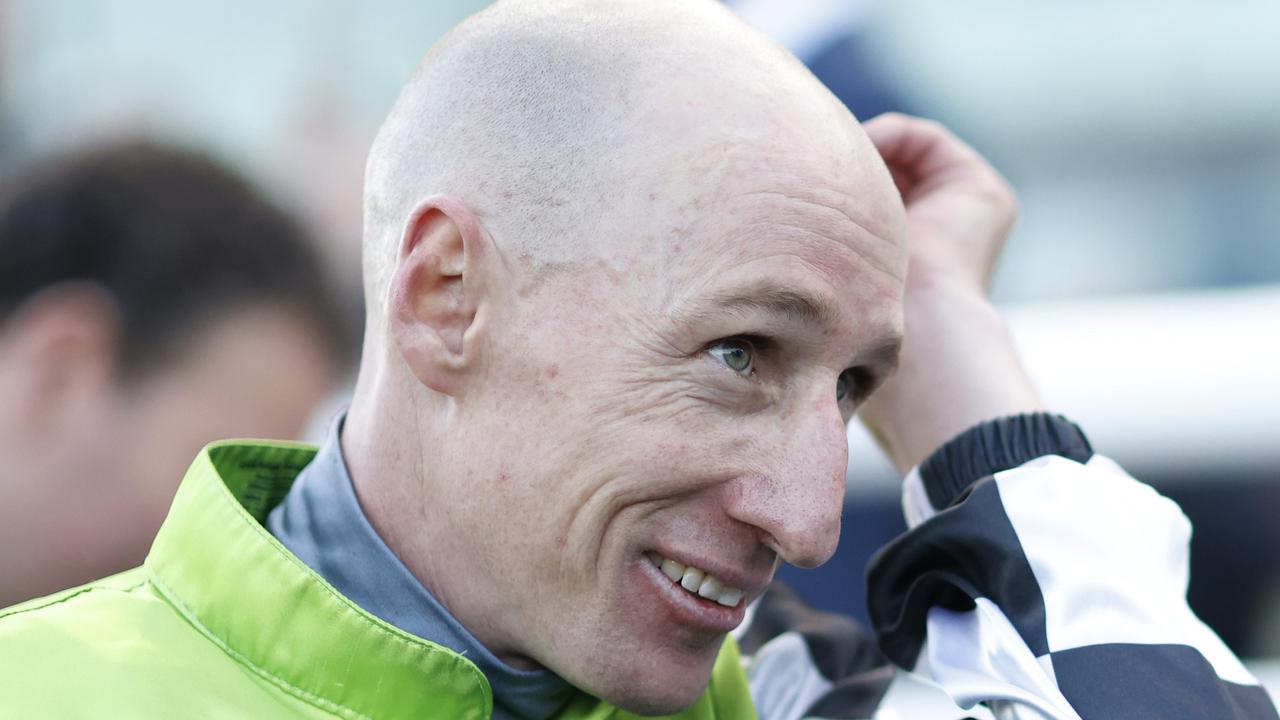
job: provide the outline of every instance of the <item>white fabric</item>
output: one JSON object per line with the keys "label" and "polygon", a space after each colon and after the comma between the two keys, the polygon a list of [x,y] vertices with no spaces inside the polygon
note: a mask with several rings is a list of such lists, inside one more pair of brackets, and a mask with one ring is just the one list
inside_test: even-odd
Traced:
{"label": "white fabric", "polygon": [[935,515],[937,511],[930,502],[918,466],[909,472],[903,483],[902,489],[903,495],[902,500],[905,520],[909,529],[917,526]]}
{"label": "white fabric", "polygon": [[[1240,684],[1258,684],[1224,643],[1192,613],[1185,599],[1189,575],[1190,524],[1176,504],[1134,479],[1110,459],[1095,455],[1086,465],[1058,456],[1045,456],[994,476],[1002,504],[1041,590],[1046,612],[1046,631],[1049,653],[1087,646],[1120,643],[1186,645],[1203,654],[1221,679]],[[956,612],[934,607],[928,613],[927,636],[920,667],[963,708],[985,701],[995,717],[1004,720],[1080,719],[1058,689],[1050,654],[1036,658],[1000,608],[987,598],[977,598],[974,611]],[[936,513],[929,504],[918,471],[911,472],[904,487],[904,512],[913,526]]]}
{"label": "white fabric", "polygon": [[817,668],[803,637],[795,632],[786,632],[770,640],[752,657],[746,669],[750,691],[760,720],[800,720],[807,709],[831,689],[832,685]]}
{"label": "white fabric", "polygon": [[[926,636],[916,669],[895,679],[874,715],[874,720],[956,720],[969,716],[1008,720],[1082,720],[1058,687],[1052,653],[1085,647],[1118,644],[1175,644],[1198,650],[1221,679],[1243,685],[1258,684],[1220,639],[1192,613],[1185,599],[1189,576],[1190,524],[1176,504],[1129,476],[1116,463],[1097,455],[1084,464],[1051,454],[994,476],[995,490],[1019,544],[1010,550],[1024,555],[1043,599],[1048,652],[1037,657],[1000,607],[987,597],[978,597],[971,611],[957,612],[934,606],[926,615]],[[761,720],[796,720],[832,686],[817,669],[803,636],[787,632],[765,645],[746,668]],[[908,475],[903,487],[903,510],[911,529],[936,516],[917,468]]]}
{"label": "white fabric", "polygon": [[996,718],[1011,720],[1081,720],[1058,690],[1051,672],[1047,672],[1023,641],[1002,611],[987,598],[978,598],[974,611],[956,612],[936,607],[929,611],[927,624],[928,640],[922,652],[932,677],[960,707],[969,708],[986,700]]}
{"label": "white fabric", "polygon": [[1195,648],[1207,659],[1221,679],[1241,684],[1257,683],[1214,632],[1196,617],[1185,600],[1189,577],[1189,545],[1192,526],[1175,503],[1129,476],[1114,462],[1096,455],[1086,466],[1054,455],[996,475],[1001,499],[1041,589],[1045,601],[1047,638],[1051,652],[1107,643],[1178,644]]}
{"label": "white fabric", "polygon": [[899,671],[895,676],[872,720],[957,720],[961,718],[971,718],[975,720],[995,720],[987,708],[976,707],[965,710],[959,708],[937,684],[919,674]]}

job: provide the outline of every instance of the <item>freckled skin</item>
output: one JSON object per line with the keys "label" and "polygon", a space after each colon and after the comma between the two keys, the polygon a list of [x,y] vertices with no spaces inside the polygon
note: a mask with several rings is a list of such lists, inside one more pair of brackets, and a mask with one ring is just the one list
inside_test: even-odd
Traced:
{"label": "freckled skin", "polygon": [[[881,376],[889,369],[870,354],[900,338],[904,261],[901,205],[890,178],[856,121],[806,70],[725,14],[723,35],[706,44],[673,35],[659,51],[681,59],[680,72],[661,85],[629,89],[635,139],[607,160],[626,169],[608,203],[588,212],[593,224],[579,257],[531,280],[533,258],[506,251],[514,225],[497,204],[477,212],[492,244],[463,281],[484,289],[470,341],[482,347],[449,398],[430,393],[401,369],[403,349],[366,344],[392,358],[377,374],[364,367],[343,440],[361,501],[375,526],[412,570],[470,630],[501,657],[523,667],[546,666],[579,687],[635,712],[669,713],[692,704],[704,690],[725,633],[672,620],[639,572],[647,552],[660,547],[735,569],[760,592],[781,560],[811,567],[829,558],[837,542],[847,456],[845,429],[855,403],[836,401],[836,380],[847,367],[869,365]],[[811,324],[759,310],[729,310],[711,299],[735,290],[768,288],[805,292],[840,310],[832,325]],[[768,336],[746,377],[707,351],[717,341],[741,336]],[[696,5],[664,4],[653,23]],[[418,463],[395,463],[391,443]],[[626,5],[647,18],[648,3]],[[410,429],[402,417],[423,418]]]}
{"label": "freckled skin", "polygon": [[[511,324],[493,327],[497,377],[470,401],[479,409],[466,419],[494,457],[523,458],[498,498],[479,472],[481,507],[521,508],[520,513],[484,512],[476,520],[469,567],[502,568],[487,616],[506,619],[499,638],[574,682],[622,698],[661,698],[664,712],[693,701],[704,687],[723,635],[665,625],[650,612],[653,605],[623,571],[656,541],[710,555],[752,574],[767,578],[782,558],[805,567],[820,564],[833,552],[838,536],[846,457],[845,424],[853,410],[835,403],[835,377],[858,352],[897,334],[901,278],[881,271],[863,258],[889,256],[898,245],[843,225],[838,214],[779,196],[749,198],[741,195],[705,203],[708,215],[692,225],[687,251],[676,257],[627,258],[642,273],[583,272],[570,283],[552,283],[521,306],[502,313]],[[672,306],[690,303],[716,283],[756,281],[769,276],[828,295],[850,310],[849,325],[806,335],[807,342],[785,347],[787,368],[759,365],[760,382],[744,381],[704,350],[715,339],[758,330],[748,323],[715,319],[696,327],[673,321]],[[543,649],[573,647],[564,659]],[[468,607],[461,597],[450,607]]]}
{"label": "freckled skin", "polygon": [[[572,326],[559,324],[523,348],[525,362],[553,362],[566,338],[608,338],[607,344],[589,343],[571,358],[560,359],[562,382],[531,390],[516,415],[521,431],[504,454],[527,457],[536,443],[543,477],[530,477],[524,493],[507,501],[511,506],[540,508],[539,514],[496,530],[490,560],[502,561],[517,544],[558,547],[538,574],[538,602],[502,609],[536,624],[529,607],[574,608],[598,651],[595,668],[632,677],[633,668],[616,666],[623,658],[650,656],[667,671],[656,674],[661,684],[675,686],[671,678],[690,677],[681,701],[697,696],[723,637],[656,625],[644,612],[651,602],[633,597],[621,572],[628,558],[652,547],[654,540],[713,553],[724,562],[767,577],[779,560],[779,548],[796,564],[815,565],[828,558],[837,538],[845,459],[844,422],[847,415],[834,402],[835,373],[843,368],[830,357],[812,357],[786,379],[787,391],[769,392],[763,404],[700,346],[740,331],[737,327],[678,328],[656,321],[629,323],[628,313],[582,318]],[[746,266],[748,275],[779,266],[775,260],[803,252],[787,244],[769,253],[763,243],[748,258],[703,249],[699,256],[714,255],[722,277]],[[837,252],[806,249],[803,254],[815,255],[811,264],[795,263],[802,274],[815,265],[840,266],[852,277],[858,270]],[[688,349],[688,356],[671,357],[648,334],[651,323],[668,342]],[[826,350],[857,345],[857,338],[846,331]],[[532,428],[558,428],[551,442]],[[635,329],[633,338],[625,332],[599,332],[608,326]],[[550,641],[564,629],[558,621],[549,623]],[[568,677],[573,668],[552,667]],[[546,545],[536,538],[549,532]]]}

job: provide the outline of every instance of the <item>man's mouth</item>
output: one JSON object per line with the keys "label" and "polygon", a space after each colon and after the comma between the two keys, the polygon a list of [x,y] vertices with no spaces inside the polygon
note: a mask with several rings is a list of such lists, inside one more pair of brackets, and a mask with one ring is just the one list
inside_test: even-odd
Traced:
{"label": "man's mouth", "polygon": [[731,586],[705,571],[693,566],[687,566],[676,561],[666,558],[655,552],[645,552],[646,557],[668,577],[671,581],[690,593],[727,607],[737,607],[746,593],[738,588]]}

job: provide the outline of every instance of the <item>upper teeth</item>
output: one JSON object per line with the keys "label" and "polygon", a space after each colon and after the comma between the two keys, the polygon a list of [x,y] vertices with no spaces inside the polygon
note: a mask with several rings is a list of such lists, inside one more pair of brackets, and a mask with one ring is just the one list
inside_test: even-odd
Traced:
{"label": "upper teeth", "polygon": [[743,590],[731,586],[707,572],[693,566],[687,566],[650,551],[649,558],[666,576],[686,590],[707,599],[729,607],[737,606],[745,594]]}

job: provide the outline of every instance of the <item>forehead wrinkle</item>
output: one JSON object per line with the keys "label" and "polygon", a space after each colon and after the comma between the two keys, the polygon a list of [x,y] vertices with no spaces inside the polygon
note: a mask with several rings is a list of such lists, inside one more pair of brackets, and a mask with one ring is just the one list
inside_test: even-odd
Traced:
{"label": "forehead wrinkle", "polygon": [[[904,280],[905,266],[900,271],[882,258],[872,254],[861,248],[859,244],[838,239],[829,234],[793,223],[775,220],[774,225],[779,228],[785,228],[787,232],[824,242],[838,245],[842,250],[851,253],[865,263],[870,269],[887,276],[900,285]],[[811,258],[797,254],[804,262],[822,273],[830,281],[830,273],[836,271],[831,263],[818,262],[816,258]],[[845,282],[853,282],[853,277],[845,278]]]}
{"label": "forehead wrinkle", "polygon": [[875,239],[888,243],[892,242],[888,237],[891,233],[882,228],[884,221],[878,222],[869,215],[861,215],[850,209],[843,208],[836,204],[831,204],[806,196],[779,190],[757,190],[744,193],[746,197],[757,196],[764,196],[781,199],[790,203],[798,203],[808,208],[824,213],[834,213],[839,215],[841,219],[859,228]]}
{"label": "forehead wrinkle", "polygon": [[[873,268],[899,281],[904,279],[906,254],[904,245],[892,237],[893,233],[880,229],[874,221],[856,216],[841,208],[804,197],[779,191],[755,191],[745,194],[749,196],[765,196],[784,199],[790,203],[798,203],[807,209],[803,212],[795,209],[778,208],[770,213],[772,222],[799,233],[830,242],[835,242],[856,255]],[[800,217],[810,217],[809,210],[820,210],[826,217],[822,224],[826,233],[812,228],[812,223],[799,224]],[[875,241],[874,246],[882,252],[873,252],[873,247],[862,247],[871,244],[853,241],[854,236],[861,238],[867,237]],[[846,234],[838,230],[838,225],[852,225],[853,230]]]}
{"label": "forehead wrinkle", "polygon": [[[651,258],[657,263],[655,275],[666,279],[663,307],[679,306],[690,293],[680,286],[705,287],[709,280],[744,262],[756,262],[771,256],[780,260],[782,256],[794,258],[835,288],[858,280],[859,270],[870,269],[890,279],[893,286],[901,286],[905,273],[905,248],[900,244],[875,235],[861,225],[848,222],[846,214],[831,212],[824,217],[820,229],[814,229],[814,222],[804,222],[796,211],[776,208],[739,210],[719,204],[714,212],[704,210],[691,224],[677,231],[671,241],[657,243]],[[714,221],[737,215],[737,222],[709,228]],[[843,258],[821,251],[823,247],[835,247]],[[668,251],[674,243],[690,251],[675,253]],[[862,235],[873,235],[875,243],[861,242]],[[848,254],[860,261],[851,263]]]}

